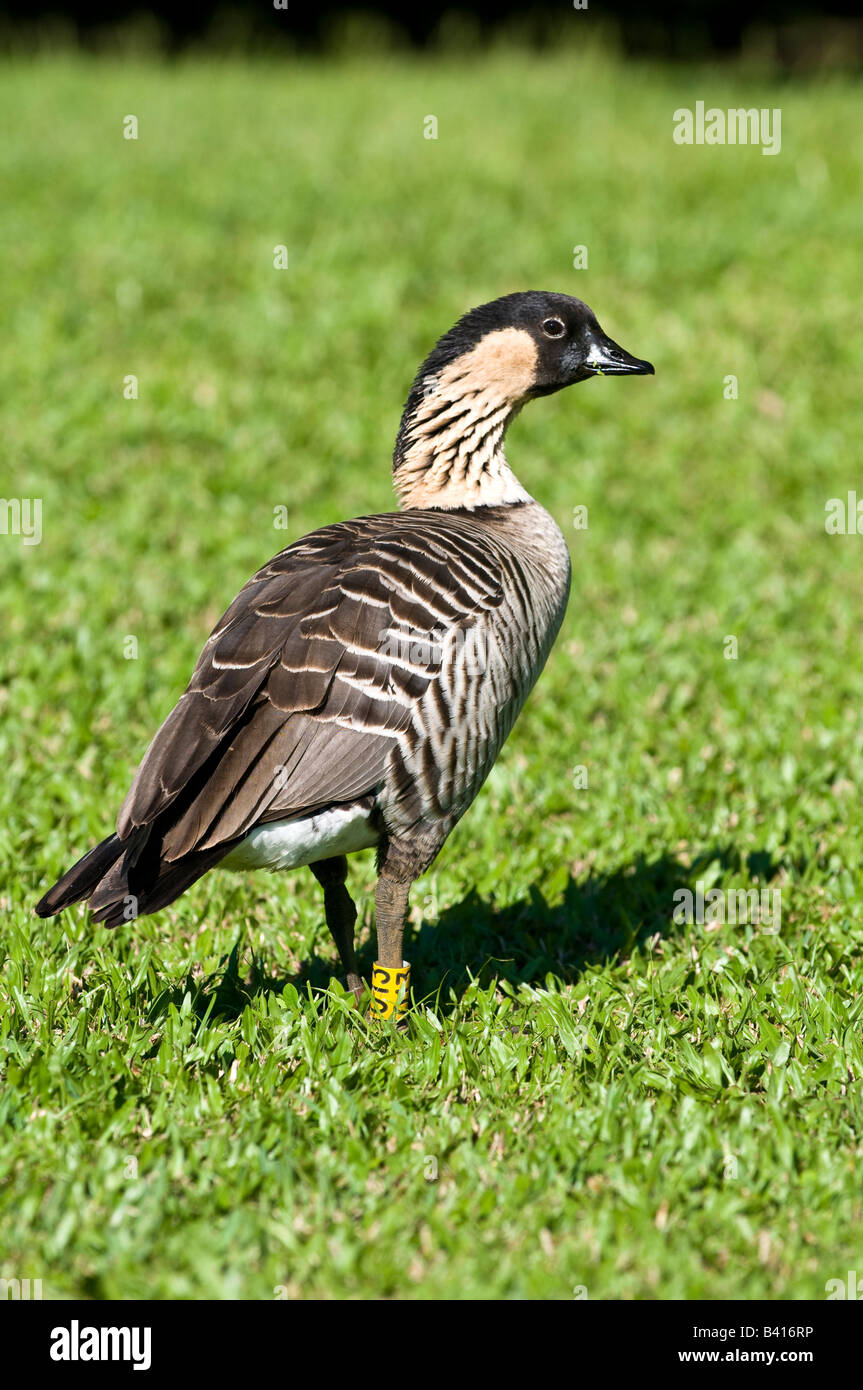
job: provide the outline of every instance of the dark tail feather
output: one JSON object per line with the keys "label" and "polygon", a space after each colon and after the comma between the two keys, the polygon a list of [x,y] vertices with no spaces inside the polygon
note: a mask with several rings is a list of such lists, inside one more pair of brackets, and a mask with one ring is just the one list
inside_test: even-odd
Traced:
{"label": "dark tail feather", "polygon": [[42,897],[35,907],[35,913],[44,918],[54,915],[71,905],[89,897],[99,882],[123,854],[127,848],[113,833],[91,850],[60,878],[56,884]]}
{"label": "dark tail feather", "polygon": [[189,854],[175,862],[162,861],[156,865],[154,873],[140,872],[137,865],[127,870],[124,864],[119,864],[110,871],[99,885],[92,901],[93,919],[109,927],[116,927],[126,921],[155,912],[171,903],[229,852],[238,841],[233,841]]}
{"label": "dark tail feather", "polygon": [[160,859],[157,852],[140,857],[140,847],[131,840],[118,840],[117,834],[110,835],[75,864],[35,906],[40,917],[50,917],[84,898],[89,898],[94,920],[111,928],[166,907],[240,842],[235,840],[191,853],[173,863]]}
{"label": "dark tail feather", "polygon": [[94,921],[113,927],[158,910],[172,902],[230,851],[240,841],[236,839],[202,851],[193,852],[174,862],[160,860],[158,849],[161,837],[150,840],[149,831],[141,833],[143,843],[136,843],[134,836],[124,842],[113,834],[92,850],[67,872],[36,906],[35,910],[40,917],[51,916],[76,902],[89,898]]}

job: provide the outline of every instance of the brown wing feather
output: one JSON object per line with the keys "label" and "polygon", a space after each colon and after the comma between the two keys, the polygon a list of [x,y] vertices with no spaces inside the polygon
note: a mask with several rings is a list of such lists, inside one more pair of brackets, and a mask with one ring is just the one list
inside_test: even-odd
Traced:
{"label": "brown wing feather", "polygon": [[257,823],[307,812],[367,794],[382,784],[397,735],[409,727],[415,703],[440,670],[432,659],[421,671],[409,670],[385,646],[389,628],[420,635],[497,605],[501,600],[500,572],[466,525],[461,536],[451,514],[442,529],[434,516],[395,515],[369,517],[324,528],[282,551],[243,588],[209,637],[187,689],[150,744],[118,816],[117,833],[121,839],[160,818],[162,860],[174,861],[241,836]]}

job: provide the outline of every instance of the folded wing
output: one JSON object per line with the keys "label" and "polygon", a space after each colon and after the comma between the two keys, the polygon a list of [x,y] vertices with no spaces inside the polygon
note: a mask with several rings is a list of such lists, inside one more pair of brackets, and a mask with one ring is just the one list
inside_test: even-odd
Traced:
{"label": "folded wing", "polygon": [[159,821],[163,862],[233,842],[261,822],[303,814],[369,794],[382,786],[393,747],[410,729],[419,700],[441,671],[440,633],[457,625],[470,626],[482,611],[501,603],[500,574],[470,533],[453,532],[451,517],[446,531],[399,514],[369,517],[324,528],[282,551],[244,587],[209,637],[187,689],[149,746],[118,816],[117,835],[124,841]]}

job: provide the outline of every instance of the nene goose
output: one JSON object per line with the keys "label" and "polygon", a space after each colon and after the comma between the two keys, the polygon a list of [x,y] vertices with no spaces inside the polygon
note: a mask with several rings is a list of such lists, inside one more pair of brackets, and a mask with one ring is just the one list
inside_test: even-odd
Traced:
{"label": "nene goose", "polygon": [[209,637],[188,686],[145,753],[111,834],[70,869],[39,902],[35,911],[45,917],[87,898],[95,920],[110,926],[164,908],[210,868],[311,868],[323,888],[326,920],[357,1000],[364,992],[354,952],[355,906],[346,888],[347,853],[377,847],[375,909],[379,959],[372,973],[372,1007],[385,1016],[402,1011],[409,977],[401,946],[411,884],[427,869],[483,784],[549,654],[564,614],[571,574],[567,546],[553,518],[523,489],[506,462],[503,446],[506,427],[524,403],[595,375],[652,374],[651,363],[634,358],[608,338],[585,303],[560,293],[527,292],[508,295],[470,311],[439,341],[417,374],[404,410],[394,450],[394,484],[401,510],[327,525],[286,547],[246,584]]}

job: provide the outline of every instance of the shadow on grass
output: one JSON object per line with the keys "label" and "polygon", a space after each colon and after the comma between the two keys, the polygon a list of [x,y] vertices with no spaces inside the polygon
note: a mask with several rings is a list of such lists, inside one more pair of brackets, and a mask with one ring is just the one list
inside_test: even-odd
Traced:
{"label": "shadow on grass", "polygon": [[586,966],[628,956],[655,936],[666,938],[681,934],[681,927],[673,921],[675,891],[685,887],[692,891],[710,864],[718,863],[722,871],[741,871],[763,882],[773,877],[778,868],[766,852],[755,852],[743,859],[735,849],[707,849],[689,866],[666,854],[650,861],[641,856],[617,871],[576,882],[570,874],[561,899],[551,906],[536,889],[509,907],[498,909],[472,893],[443,913],[436,926],[423,925],[413,947],[412,961],[421,988],[426,977],[448,973],[446,983],[460,997],[469,984],[471,974],[485,984],[495,977],[517,984],[542,984],[549,973],[568,985],[577,981]]}
{"label": "shadow on grass", "polygon": [[[564,983],[575,983],[587,965],[627,956],[654,936],[672,937],[682,930],[672,921],[675,889],[695,887],[709,865],[717,862],[723,872],[734,871],[763,884],[773,877],[778,867],[767,852],[756,851],[745,857],[732,847],[705,849],[690,866],[666,854],[651,860],[641,857],[611,873],[594,875],[578,883],[569,875],[562,893],[550,904],[535,887],[511,906],[500,907],[473,891],[445,910],[435,924],[423,923],[419,930],[407,928],[404,951],[413,968],[412,983],[418,998],[442,985],[442,1001],[448,998],[451,989],[459,999],[474,977],[486,985],[496,978],[518,984],[542,985],[549,973]],[[220,974],[205,982],[164,991],[153,1004],[153,1012],[162,1012],[169,1001],[179,1005],[186,990],[192,990],[194,1010],[199,1017],[237,1018],[252,997],[282,992],[289,983],[300,989],[326,989],[333,974],[331,959],[315,955],[303,960],[299,972],[288,977],[272,973],[263,959],[255,954],[244,978],[240,975],[241,936]],[[362,975],[368,980],[375,955],[373,935],[357,952]]]}

